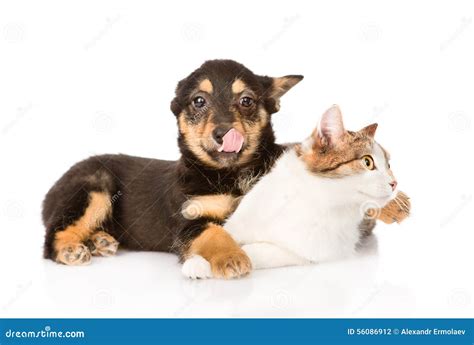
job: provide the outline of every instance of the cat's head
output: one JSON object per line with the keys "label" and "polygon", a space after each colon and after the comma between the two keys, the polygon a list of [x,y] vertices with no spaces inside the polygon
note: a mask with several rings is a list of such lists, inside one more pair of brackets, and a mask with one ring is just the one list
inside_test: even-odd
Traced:
{"label": "cat's head", "polygon": [[356,132],[345,130],[341,112],[338,106],[333,106],[324,113],[318,126],[307,140],[301,144],[296,146],[297,153],[312,173],[328,180],[328,185],[332,193],[331,197],[351,198],[357,202],[372,202],[382,206],[395,197],[396,193],[397,182],[390,168],[388,152],[374,140],[377,124],[370,125]]}

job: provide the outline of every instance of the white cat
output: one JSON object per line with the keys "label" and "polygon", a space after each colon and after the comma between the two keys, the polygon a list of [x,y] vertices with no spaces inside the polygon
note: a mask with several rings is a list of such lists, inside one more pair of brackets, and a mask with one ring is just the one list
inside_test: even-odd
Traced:
{"label": "white cat", "polygon": [[[375,219],[368,216],[367,210],[380,209],[396,196],[397,183],[390,169],[388,153],[373,139],[378,124],[370,125],[355,133],[344,129],[341,112],[337,106],[333,106],[323,115],[317,128],[308,139],[289,148],[277,161],[269,173],[261,178],[251,190],[243,198],[234,213],[229,217],[224,226],[250,258],[254,269],[306,264],[339,259],[353,255],[361,239],[371,231],[375,225]],[[190,278],[203,278],[212,276],[209,263],[199,255],[187,259],[183,266],[183,273]],[[224,199],[232,196],[222,195],[224,205],[229,203]],[[205,208],[206,204],[201,204],[200,208]]]}

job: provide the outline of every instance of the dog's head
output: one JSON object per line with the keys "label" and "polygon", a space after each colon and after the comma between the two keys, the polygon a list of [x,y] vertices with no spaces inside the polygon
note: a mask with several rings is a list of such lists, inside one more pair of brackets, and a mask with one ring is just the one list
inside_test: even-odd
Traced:
{"label": "dog's head", "polygon": [[276,78],[256,75],[242,65],[232,60],[214,60],[206,62],[186,78],[180,81],[176,89],[176,95],[171,104],[171,110],[177,116],[179,129],[179,143],[183,154],[190,152],[202,163],[213,168],[225,168],[238,166],[250,161],[259,148],[269,141],[274,142],[274,137],[269,116],[278,111],[280,97],[304,78],[299,75],[292,75]]}

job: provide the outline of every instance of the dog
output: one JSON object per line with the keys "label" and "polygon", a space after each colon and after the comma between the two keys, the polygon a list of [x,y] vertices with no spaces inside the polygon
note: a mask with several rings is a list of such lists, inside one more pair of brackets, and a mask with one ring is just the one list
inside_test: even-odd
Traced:
{"label": "dog", "polygon": [[270,116],[279,110],[281,97],[304,78],[300,75],[289,75],[277,78],[256,75],[243,65],[231,60],[210,60],[178,83],[170,108],[178,121],[178,140],[181,156],[177,162],[121,155],[100,155],[91,157],[72,166],[51,188],[44,199],[42,217],[46,230],[44,248],[44,257],[66,265],[84,265],[90,263],[92,255],[110,256],[115,254],[119,246],[133,250],[174,252],[183,260],[194,255],[199,255],[209,261],[214,277],[233,278],[248,274],[251,269],[251,261],[222,227],[223,219],[218,213],[221,206],[218,202],[212,212],[198,212],[193,216],[182,216],[182,205],[191,198],[202,195],[209,202],[223,193],[237,198],[245,194],[258,179],[268,171],[286,147],[276,144]]}

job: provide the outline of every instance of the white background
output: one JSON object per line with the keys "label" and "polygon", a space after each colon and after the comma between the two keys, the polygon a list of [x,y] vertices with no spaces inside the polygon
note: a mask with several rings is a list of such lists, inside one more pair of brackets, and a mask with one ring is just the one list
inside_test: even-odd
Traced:
{"label": "white background", "polygon": [[[471,1],[445,1],[443,5],[411,2],[351,1],[304,2],[300,1],[202,1],[111,1],[1,1],[0,9],[0,317],[134,317],[233,316],[368,317],[474,317],[472,172],[474,64],[474,9]],[[88,267],[66,267],[41,259],[44,230],[40,218],[41,202],[49,187],[75,162],[96,153],[121,153],[174,160],[179,156],[176,143],[177,127],[169,106],[177,82],[208,59],[229,58],[242,62],[256,73],[278,76],[289,74],[305,74],[305,79],[283,98],[281,111],[273,116],[278,142],[301,140],[310,133],[323,111],[333,103],[341,105],[347,128],[356,130],[376,120],[380,124],[376,139],[392,153],[392,166],[401,189],[412,197],[413,216],[403,224],[377,227],[378,250],[353,260],[321,265],[259,271],[239,281],[188,281],[182,277],[176,257],[170,254],[121,252],[117,257],[95,259]]]}

